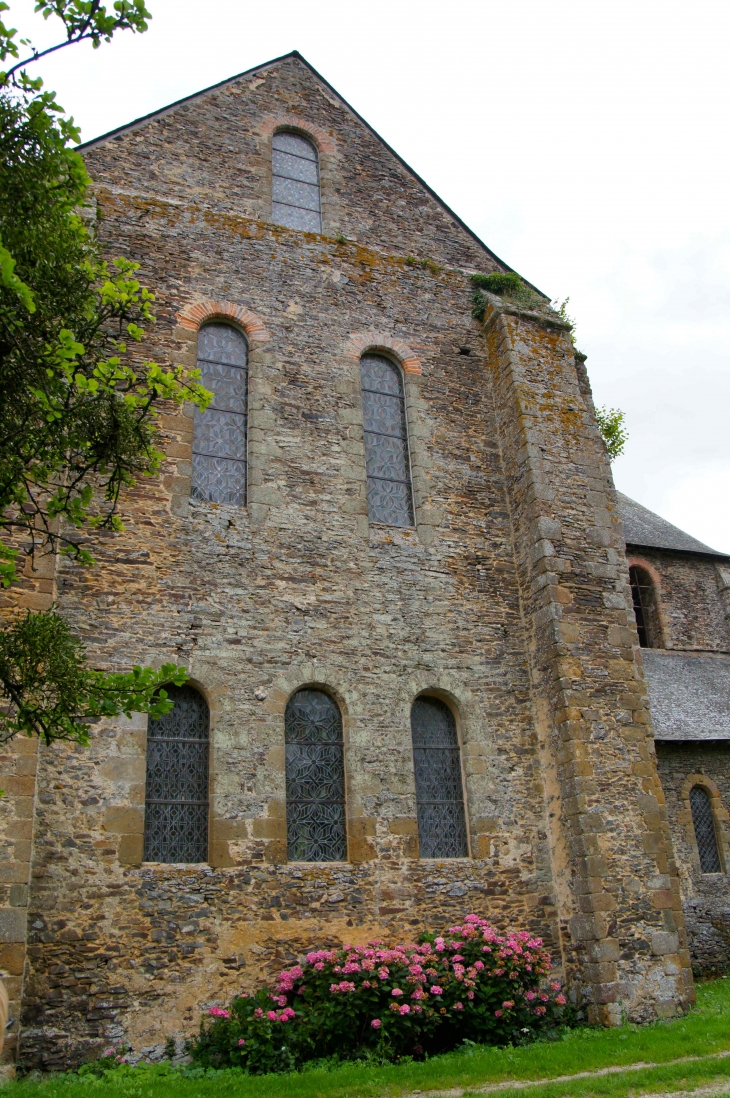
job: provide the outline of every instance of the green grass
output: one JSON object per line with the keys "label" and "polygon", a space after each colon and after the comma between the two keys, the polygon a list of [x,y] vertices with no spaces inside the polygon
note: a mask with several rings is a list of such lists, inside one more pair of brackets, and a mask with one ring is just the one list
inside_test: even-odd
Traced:
{"label": "green grass", "polygon": [[560,1098],[564,1096],[635,1095],[647,1090],[662,1092],[726,1081],[730,1092],[730,1058],[683,1064],[667,1063],[682,1057],[711,1055],[730,1048],[730,978],[699,985],[697,1007],[685,1018],[642,1027],[627,1025],[618,1029],[578,1029],[565,1034],[560,1040],[539,1042],[525,1047],[500,1049],[474,1046],[421,1063],[376,1068],[356,1064],[283,1076],[243,1076],[225,1071],[193,1079],[163,1073],[165,1068],[107,1074],[106,1078],[67,1076],[23,1080],[3,1088],[2,1098],[80,1098],[84,1096],[144,1098],[359,1098],[372,1098],[455,1087],[476,1088],[513,1081],[546,1080],[607,1067],[652,1062],[661,1066],[571,1082],[547,1082],[520,1092],[507,1089],[501,1095],[522,1093],[530,1098]]}

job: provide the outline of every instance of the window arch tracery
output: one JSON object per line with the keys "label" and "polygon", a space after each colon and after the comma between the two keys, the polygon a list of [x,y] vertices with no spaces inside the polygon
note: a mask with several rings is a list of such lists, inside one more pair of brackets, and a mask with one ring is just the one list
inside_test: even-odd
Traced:
{"label": "window arch tracery", "polygon": [[347,859],[344,752],[342,716],[338,705],[330,695],[319,689],[308,688],[298,690],[288,702],[285,713],[287,844],[289,860],[313,862],[328,861],[343,861]]}
{"label": "window arch tracery", "polygon": [[272,218],[274,222],[294,229],[318,233],[322,232],[319,163],[318,153],[313,143],[302,135],[289,131],[278,131],[272,137]]}
{"label": "window arch tracery", "polygon": [[368,353],[361,356],[360,369],[366,461],[368,512],[371,521],[401,527],[412,526],[414,517],[404,390],[401,372],[394,363],[383,355]]}
{"label": "window arch tracery", "polygon": [[145,801],[144,860],[167,863],[193,863],[206,861],[208,844],[209,762],[209,708],[203,695],[191,685],[177,686],[171,684],[164,688],[175,705],[168,714],[148,722]]}
{"label": "window arch tracery", "polygon": [[700,784],[695,784],[691,789],[689,795],[690,808],[702,873],[721,873],[722,869],[711,795],[705,786]]}
{"label": "window arch tracery", "polygon": [[448,705],[439,699],[423,694],[414,701],[411,711],[411,722],[420,854],[420,858],[452,858],[469,856],[465,813],[460,748],[454,715]]}
{"label": "window arch tracery", "polygon": [[240,506],[246,505],[247,472],[248,378],[248,349],[246,339],[238,329],[228,324],[214,322],[206,325],[199,330],[197,358],[202,384],[214,393],[213,400],[205,411],[195,410],[194,423],[191,494],[194,499]]}

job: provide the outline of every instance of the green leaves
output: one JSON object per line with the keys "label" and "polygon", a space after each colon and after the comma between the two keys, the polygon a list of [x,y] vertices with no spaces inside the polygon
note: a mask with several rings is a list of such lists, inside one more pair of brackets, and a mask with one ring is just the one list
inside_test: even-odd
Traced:
{"label": "green leaves", "polygon": [[625,427],[625,415],[619,408],[609,408],[605,407],[595,408],[596,421],[606,446],[609,459],[612,462],[623,453],[629,437],[628,432]]}
{"label": "green leaves", "polygon": [[[19,44],[30,48],[30,54],[0,75],[0,86],[16,80],[15,73],[21,73],[16,86],[40,90],[40,81],[30,82],[23,71],[26,66],[53,52],[85,40],[91,40],[93,48],[98,48],[102,41],[109,41],[118,30],[126,30],[141,33],[147,29],[151,15],[142,0],[117,0],[108,8],[97,0],[40,0],[35,5],[35,12],[41,14],[47,21],[52,15],[60,19],[64,27],[66,39],[53,46],[39,52],[26,40],[16,40],[17,30],[5,27],[0,21],[0,62],[8,57],[19,58]],[[8,4],[0,1],[0,12],[8,10]]]}
{"label": "green leaves", "polygon": [[[164,456],[157,445],[157,414],[161,401],[206,405],[212,396],[200,384],[200,374],[177,365],[130,357],[127,348],[144,342],[155,296],[138,280],[138,265],[124,258],[106,262],[78,210],[84,208],[89,180],[82,158],[68,146],[79,134],[51,94],[22,72],[11,88],[0,79],[0,584],[6,587],[17,581],[24,555],[32,562],[39,551],[59,551],[84,566],[94,565],[87,538],[89,530],[121,531],[120,494],[140,477],[156,473]],[[159,671],[137,668],[130,672],[110,674],[89,668],[83,647],[56,612],[26,615],[0,630],[0,694],[10,707],[0,718],[0,739],[22,732],[86,743],[90,724],[101,717],[140,710],[161,713],[169,703],[156,690],[166,682],[184,682],[185,672],[170,665]],[[97,2],[57,0],[36,6],[46,16],[62,17],[71,42],[88,36],[97,44],[122,27],[143,31],[147,14],[143,3],[122,0],[107,8]],[[0,55],[18,56],[13,30],[0,26]]]}
{"label": "green leaves", "polygon": [[148,712],[154,718],[169,712],[173,705],[164,689],[164,684],[182,685],[187,679],[187,670],[168,663],[157,669],[134,667],[131,672],[109,673],[89,668],[83,645],[54,609],[47,612],[27,613],[0,632],[0,688],[10,703],[6,712],[0,713],[0,743],[19,733],[42,736],[47,743],[59,739],[88,744],[90,726],[97,720],[135,712]]}

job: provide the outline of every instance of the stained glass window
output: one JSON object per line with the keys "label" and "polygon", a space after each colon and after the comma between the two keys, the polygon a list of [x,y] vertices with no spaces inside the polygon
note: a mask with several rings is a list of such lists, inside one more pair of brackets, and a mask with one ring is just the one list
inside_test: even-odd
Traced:
{"label": "stained glass window", "polygon": [[389,525],[405,527],[413,525],[413,513],[404,394],[400,371],[391,361],[381,355],[367,354],[361,358],[361,380],[367,479],[368,513],[371,521]]}
{"label": "stained glass window", "polygon": [[272,214],[274,222],[288,227],[317,233],[321,232],[320,184],[317,151],[311,142],[297,134],[289,132],[279,132],[273,135],[272,152]]}
{"label": "stained glass window", "polygon": [[198,338],[198,366],[201,371],[202,384],[214,394],[212,402],[204,412],[196,408],[194,426],[192,481],[191,495],[195,499],[241,506],[246,504],[247,432],[247,346],[244,336],[235,328],[229,325],[213,323],[201,328]]}
{"label": "stained glass window", "polygon": [[208,833],[208,788],[209,712],[207,703],[200,693],[191,686],[167,685],[165,689],[174,706],[168,715],[148,722],[145,824],[144,837],[144,860],[168,863],[193,863],[207,861]]}
{"label": "stained glass window", "polygon": [[330,861],[343,861],[347,859],[344,770],[344,746],[341,714],[335,700],[321,690],[303,689],[293,695],[286,708],[285,721],[288,860],[313,862]]}
{"label": "stained glass window", "polygon": [[454,714],[445,703],[435,697],[421,696],[416,699],[411,709],[411,722],[415,777],[420,858],[452,858],[469,856],[464,805],[460,751]]}
{"label": "stained glass window", "polygon": [[656,595],[654,585],[650,575],[642,568],[633,565],[629,570],[633,604],[640,647],[661,647]]}
{"label": "stained glass window", "polygon": [[695,785],[690,792],[690,805],[702,872],[707,873],[718,873],[722,871],[716,834],[714,816],[710,794],[702,785]]}

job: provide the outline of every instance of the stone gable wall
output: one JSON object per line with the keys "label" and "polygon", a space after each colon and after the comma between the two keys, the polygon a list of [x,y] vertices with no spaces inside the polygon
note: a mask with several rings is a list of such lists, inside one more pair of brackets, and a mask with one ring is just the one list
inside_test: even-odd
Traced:
{"label": "stone gable wall", "polygon": [[[41,752],[35,809],[35,839],[21,1056],[27,1064],[56,1068],[122,1038],[145,1049],[194,1030],[200,1008],[254,985],[312,944],[415,935],[423,927],[444,927],[470,910],[543,936],[597,1020],[615,1021],[624,1001],[636,1018],[677,1011],[690,999],[674,870],[626,607],[627,575],[614,519],[610,475],[564,330],[517,315],[501,319],[496,344],[471,317],[467,268],[493,269],[493,260],[299,61],[291,60],[218,90],[86,151],[98,205],[98,233],[109,253],[133,258],[156,293],[158,321],[142,351],[162,361],[195,363],[196,325],[206,316],[230,315],[250,336],[249,503],[244,509],[190,502],[192,416],[171,408],[159,421],[167,457],[159,478],[141,481],[124,500],[126,532],[97,539],[92,571],[64,562],[57,580],[60,606],[100,667],[181,661],[211,709],[211,812],[209,864],[183,867],[142,864],[146,721],[113,721],[96,731],[90,749],[59,746]],[[345,736],[349,862],[300,866],[286,863],[284,712],[288,697],[305,684],[328,688],[342,709]],[[461,739],[471,858],[440,862],[419,861],[409,716],[412,700],[426,690],[453,705]],[[416,514],[415,528],[401,531],[368,523],[358,353],[371,347],[388,352],[403,366]],[[297,118],[321,145],[324,234],[301,233],[269,224],[269,135]],[[548,399],[551,407],[536,435],[528,421]],[[553,495],[540,496],[541,475]]]}

